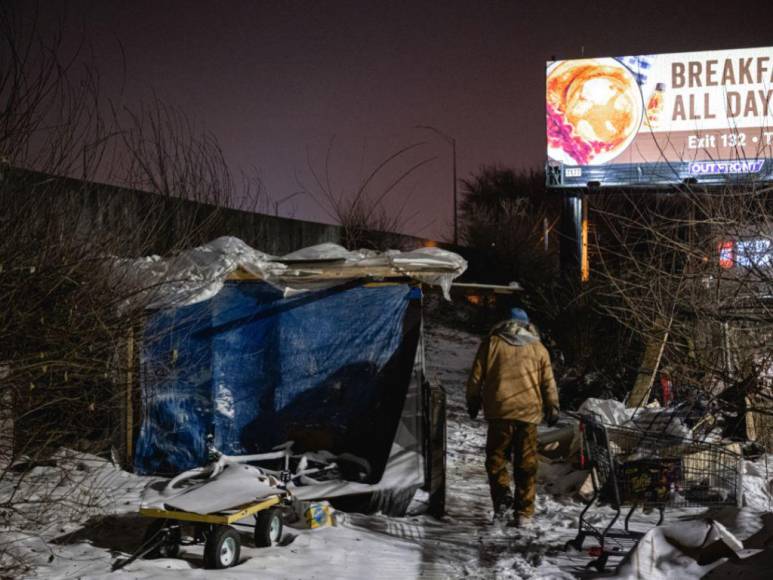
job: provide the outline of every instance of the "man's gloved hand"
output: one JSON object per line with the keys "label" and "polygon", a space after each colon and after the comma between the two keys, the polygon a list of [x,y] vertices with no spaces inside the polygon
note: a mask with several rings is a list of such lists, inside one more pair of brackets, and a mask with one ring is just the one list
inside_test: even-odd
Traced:
{"label": "man's gloved hand", "polygon": [[480,405],[480,401],[467,401],[467,410],[468,414],[471,419],[476,419],[479,413]]}
{"label": "man's gloved hand", "polygon": [[546,421],[547,425],[551,427],[558,423],[560,413],[559,408],[555,406],[549,406],[546,411]]}

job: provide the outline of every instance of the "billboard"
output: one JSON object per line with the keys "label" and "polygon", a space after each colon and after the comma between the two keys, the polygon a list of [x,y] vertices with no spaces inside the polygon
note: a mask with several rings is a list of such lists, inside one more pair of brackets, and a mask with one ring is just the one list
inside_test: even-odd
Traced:
{"label": "billboard", "polygon": [[592,58],[547,62],[546,97],[548,185],[574,187],[596,182],[601,185],[639,185],[670,184],[683,182],[722,183],[739,179],[773,180],[773,51],[773,47],[604,58]]}

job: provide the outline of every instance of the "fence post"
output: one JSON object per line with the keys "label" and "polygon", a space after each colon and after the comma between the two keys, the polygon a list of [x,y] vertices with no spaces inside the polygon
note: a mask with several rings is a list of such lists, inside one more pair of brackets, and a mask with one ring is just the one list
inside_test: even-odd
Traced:
{"label": "fence post", "polygon": [[133,454],[133,404],[134,366],[134,335],[133,328],[129,326],[126,338],[126,367],[122,411],[122,422],[124,434],[124,455],[123,459],[125,468],[130,469],[132,464]]}

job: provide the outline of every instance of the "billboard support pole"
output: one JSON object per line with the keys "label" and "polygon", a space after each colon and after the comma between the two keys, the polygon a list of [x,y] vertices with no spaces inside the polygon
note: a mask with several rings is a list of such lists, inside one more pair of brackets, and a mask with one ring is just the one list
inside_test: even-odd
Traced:
{"label": "billboard support pole", "polygon": [[580,282],[584,251],[583,236],[583,219],[584,195],[581,190],[573,190],[566,193],[563,198],[562,203],[559,240],[560,240],[559,254],[561,274],[566,279]]}

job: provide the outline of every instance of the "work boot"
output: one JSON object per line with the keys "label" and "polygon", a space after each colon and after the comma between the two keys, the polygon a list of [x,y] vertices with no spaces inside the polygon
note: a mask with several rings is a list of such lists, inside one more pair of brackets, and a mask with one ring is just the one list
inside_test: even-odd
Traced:
{"label": "work boot", "polygon": [[494,510],[494,518],[493,516],[494,521],[507,521],[510,517],[510,509],[509,505],[503,503],[498,505]]}
{"label": "work boot", "polygon": [[513,500],[511,496],[506,496],[495,504],[494,509],[494,521],[503,521],[507,520],[511,512]]}

